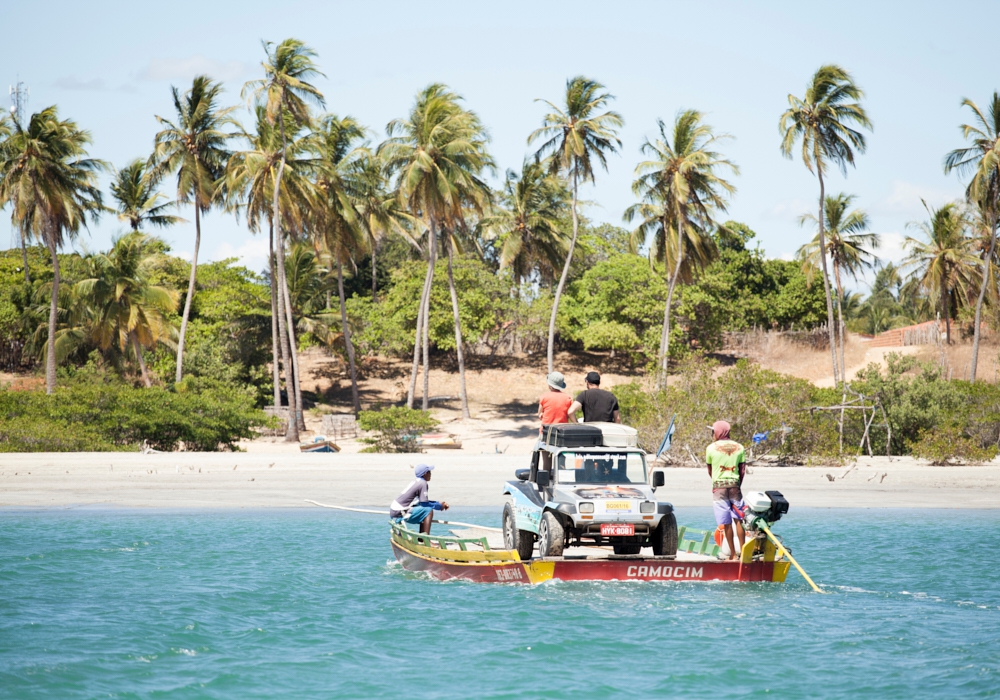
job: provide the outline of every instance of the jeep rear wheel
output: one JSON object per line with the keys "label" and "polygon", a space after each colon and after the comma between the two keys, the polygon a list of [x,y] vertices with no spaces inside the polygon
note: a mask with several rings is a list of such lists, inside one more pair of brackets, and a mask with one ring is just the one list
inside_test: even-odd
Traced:
{"label": "jeep rear wheel", "polygon": [[516,529],[516,519],[514,514],[512,505],[508,502],[504,507],[502,520],[504,541],[506,549],[516,550],[521,560],[527,560],[531,558],[533,552],[534,542],[534,536],[532,532]]}
{"label": "jeep rear wheel", "polygon": [[651,537],[653,552],[655,556],[675,556],[678,548],[678,528],[675,516],[672,512],[663,516],[658,526]]}
{"label": "jeep rear wheel", "polygon": [[555,557],[562,556],[564,549],[565,535],[563,526],[552,512],[546,511],[543,515],[539,527],[539,555],[542,557]]}

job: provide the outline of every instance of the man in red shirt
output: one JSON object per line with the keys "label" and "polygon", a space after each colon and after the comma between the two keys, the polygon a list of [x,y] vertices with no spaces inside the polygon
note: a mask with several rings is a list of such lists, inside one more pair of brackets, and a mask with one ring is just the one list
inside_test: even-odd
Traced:
{"label": "man in red shirt", "polygon": [[552,372],[547,377],[547,383],[550,390],[540,397],[538,415],[541,421],[540,434],[544,430],[544,426],[569,422],[568,410],[572,402],[572,398],[565,392],[566,384],[563,374],[556,372]]}

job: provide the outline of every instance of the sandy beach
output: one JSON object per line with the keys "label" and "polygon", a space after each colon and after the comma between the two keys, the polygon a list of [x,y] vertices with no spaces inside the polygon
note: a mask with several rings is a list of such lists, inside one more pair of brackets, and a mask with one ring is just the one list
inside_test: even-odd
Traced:
{"label": "sandy beach", "polygon": [[[0,508],[66,508],[92,506],[135,508],[284,508],[313,507],[304,500],[351,506],[386,506],[412,478],[411,465],[423,462],[436,464],[431,495],[457,506],[499,506],[503,504],[502,483],[514,478],[514,470],[528,465],[528,454],[470,454],[462,450],[419,455],[256,453],[181,453],[159,454],[115,453],[49,453],[0,455]],[[780,489],[794,507],[850,508],[997,508],[995,493],[1000,487],[1000,466],[930,467],[908,458],[860,459],[855,467],[752,467],[744,488],[748,490]],[[701,469],[679,468],[666,470],[666,485],[660,496],[678,506],[709,506],[711,497],[706,473]]]}

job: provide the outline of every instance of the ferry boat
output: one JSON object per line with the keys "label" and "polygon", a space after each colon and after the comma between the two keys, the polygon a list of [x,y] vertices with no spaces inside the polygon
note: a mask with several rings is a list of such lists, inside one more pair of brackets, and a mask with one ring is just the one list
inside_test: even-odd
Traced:
{"label": "ferry boat", "polygon": [[391,523],[390,543],[395,556],[405,570],[425,573],[439,580],[459,579],[484,583],[537,584],[552,580],[567,581],[709,581],[784,582],[791,563],[768,537],[752,537],[747,540],[737,561],[719,559],[720,548],[714,541],[713,532],[680,527],[678,552],[672,556],[616,555],[610,548],[570,547],[559,557],[540,557],[522,560],[516,550],[504,548],[502,537],[487,530],[466,529],[453,531],[448,535],[422,534],[397,523]]}

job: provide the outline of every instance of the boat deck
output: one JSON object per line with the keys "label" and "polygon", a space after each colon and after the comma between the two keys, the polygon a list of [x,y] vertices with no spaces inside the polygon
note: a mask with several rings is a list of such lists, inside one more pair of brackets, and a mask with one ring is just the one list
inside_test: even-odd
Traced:
{"label": "boat deck", "polygon": [[[712,547],[704,554],[698,551],[679,551],[675,557],[659,557],[652,555],[652,548],[644,548],[642,554],[630,555],[616,555],[610,546],[604,547],[567,547],[561,557],[541,558],[536,557],[532,561],[572,561],[601,560],[611,559],[616,560],[637,560],[691,562],[718,562],[720,558]],[[474,528],[455,528],[448,531],[451,536],[465,539],[482,538],[486,539],[491,550],[505,550],[502,534],[489,530]],[[701,542],[698,543],[700,549]]]}

